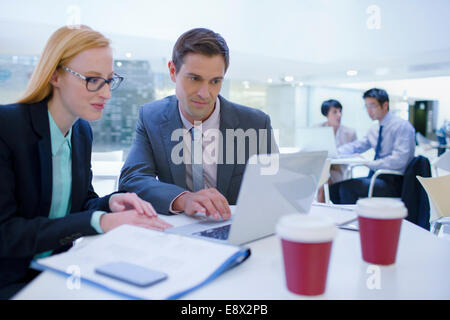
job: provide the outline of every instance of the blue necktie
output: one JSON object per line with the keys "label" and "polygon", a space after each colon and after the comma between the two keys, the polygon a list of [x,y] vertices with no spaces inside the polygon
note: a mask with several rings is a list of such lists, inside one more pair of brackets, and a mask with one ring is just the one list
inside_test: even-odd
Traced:
{"label": "blue necktie", "polygon": [[200,128],[194,127],[191,130],[192,141],[191,142],[191,153],[192,173],[193,191],[196,192],[200,190],[204,189],[203,171],[202,160],[202,133]]}
{"label": "blue necktie", "polygon": [[[383,126],[380,125],[379,130],[379,136],[378,134],[377,144],[375,150],[375,155],[374,160],[377,160],[380,156],[381,149],[382,135],[382,130]],[[371,170],[370,169],[368,177],[370,178],[373,176],[374,172],[375,171]]]}
{"label": "blue necktie", "polygon": [[380,156],[381,148],[382,136],[382,132],[383,126],[380,125],[379,129],[379,133],[377,143],[375,150],[375,155],[374,160],[377,160]]}

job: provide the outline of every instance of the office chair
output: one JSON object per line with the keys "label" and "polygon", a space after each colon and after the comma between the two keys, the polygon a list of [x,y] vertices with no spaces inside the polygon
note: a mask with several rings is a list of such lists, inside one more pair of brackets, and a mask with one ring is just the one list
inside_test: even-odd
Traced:
{"label": "office chair", "polygon": [[376,171],[373,175],[369,186],[368,197],[373,197],[373,190],[376,178],[383,174],[388,174],[403,175],[403,178],[401,194],[401,198],[408,210],[408,215],[406,219],[407,220],[427,230],[430,230],[430,206],[427,195],[421,184],[417,179],[416,176],[427,177],[431,177],[431,166],[428,158],[421,156],[416,156],[409,164],[404,174],[398,171],[381,169]]}
{"label": "office chair", "polygon": [[374,197],[373,196],[373,191],[376,178],[381,175],[386,174],[398,175],[402,175],[404,174],[400,171],[383,169],[379,169],[375,171],[376,172],[372,175],[371,180],[369,186],[368,194],[368,198]]}
{"label": "office chair", "polygon": [[435,211],[438,215],[438,219],[432,221],[432,231],[435,235],[439,235],[440,230],[443,225],[450,225],[450,219],[445,217],[450,217],[450,198],[448,195],[448,190],[450,190],[450,175],[440,177],[426,178],[416,176],[426,191],[429,199],[430,204],[434,207]]}

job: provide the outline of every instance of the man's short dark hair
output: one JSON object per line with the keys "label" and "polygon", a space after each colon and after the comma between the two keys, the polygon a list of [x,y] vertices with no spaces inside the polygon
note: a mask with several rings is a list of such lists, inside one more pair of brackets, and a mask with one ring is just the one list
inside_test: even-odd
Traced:
{"label": "man's short dark hair", "polygon": [[363,99],[370,98],[374,98],[377,100],[381,107],[382,107],[385,102],[389,102],[389,97],[386,91],[382,89],[377,88],[373,88],[368,90],[363,94]]}
{"label": "man's short dark hair", "polygon": [[175,65],[176,71],[177,73],[181,68],[181,67],[184,62],[184,57],[190,53],[199,53],[211,57],[221,54],[225,63],[225,73],[229,65],[229,50],[225,40],[221,35],[205,28],[195,28],[184,33],[179,37],[174,46],[172,56],[172,60]]}
{"label": "man's short dark hair", "polygon": [[340,102],[336,100],[332,99],[331,99],[323,102],[321,106],[321,112],[326,118],[331,107],[334,107],[340,109],[342,112],[342,106]]}

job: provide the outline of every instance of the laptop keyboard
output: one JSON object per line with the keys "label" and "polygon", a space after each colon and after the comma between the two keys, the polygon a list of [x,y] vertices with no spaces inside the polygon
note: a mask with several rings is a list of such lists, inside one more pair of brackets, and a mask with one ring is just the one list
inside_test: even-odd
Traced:
{"label": "laptop keyboard", "polygon": [[223,226],[210,229],[199,232],[194,233],[194,235],[203,236],[217,239],[221,240],[225,240],[228,238],[231,225],[232,224],[228,224]]}

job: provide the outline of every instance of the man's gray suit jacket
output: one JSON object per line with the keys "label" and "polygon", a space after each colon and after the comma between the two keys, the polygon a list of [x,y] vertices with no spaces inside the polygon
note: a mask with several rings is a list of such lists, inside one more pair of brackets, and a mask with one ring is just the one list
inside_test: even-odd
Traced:
{"label": "man's gray suit jacket", "polygon": [[[119,187],[120,191],[134,192],[143,199],[151,203],[158,213],[168,214],[170,203],[182,192],[186,191],[186,164],[182,163],[178,164],[171,160],[172,150],[183,140],[182,136],[172,142],[172,132],[183,127],[179,112],[177,98],[173,95],[160,100],[148,103],[140,107],[139,114],[135,135],[132,146],[121,172]],[[220,131],[224,140],[219,149],[219,159],[223,159],[223,163],[219,163],[217,169],[217,190],[225,196],[230,205],[236,204],[237,199],[245,168],[245,164],[250,156],[255,153],[264,153],[279,152],[274,140],[269,116],[259,110],[243,106],[230,102],[220,96]],[[244,133],[249,129],[255,129],[258,134],[260,129],[266,129],[267,136],[257,134],[257,149],[249,146],[250,139],[245,139],[243,143],[234,136],[227,139],[227,129],[242,129]],[[234,161],[226,161],[229,150],[233,149]],[[245,163],[237,157],[242,154],[245,149]],[[224,148],[228,144],[231,148]],[[232,159],[229,153],[227,158]]]}

